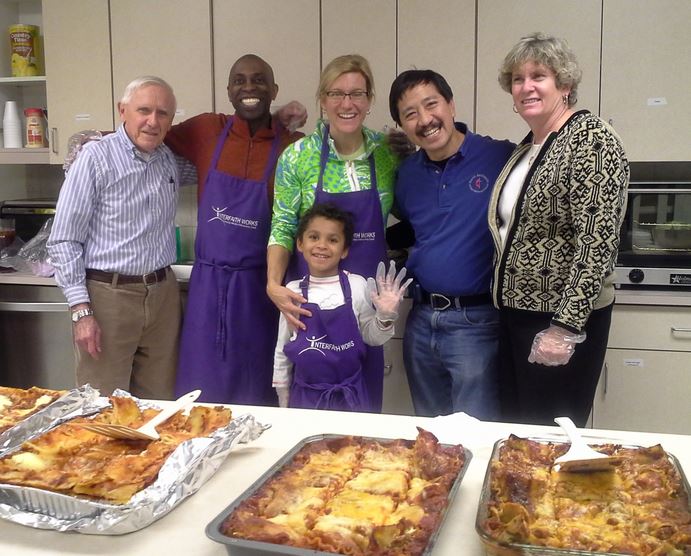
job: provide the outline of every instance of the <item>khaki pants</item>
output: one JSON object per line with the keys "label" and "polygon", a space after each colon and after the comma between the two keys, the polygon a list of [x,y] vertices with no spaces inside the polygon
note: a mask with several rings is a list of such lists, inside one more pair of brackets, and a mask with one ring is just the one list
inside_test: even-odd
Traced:
{"label": "khaki pants", "polygon": [[168,269],[166,280],[147,286],[143,284],[119,284],[115,286],[104,282],[90,280],[86,282],[94,315],[101,329],[101,352],[98,360],[76,348],[77,369],[76,376],[78,385],[89,383],[104,395],[110,395],[115,388],[125,389],[139,398],[172,399],[174,391],[181,317],[181,305],[178,286],[172,270]]}

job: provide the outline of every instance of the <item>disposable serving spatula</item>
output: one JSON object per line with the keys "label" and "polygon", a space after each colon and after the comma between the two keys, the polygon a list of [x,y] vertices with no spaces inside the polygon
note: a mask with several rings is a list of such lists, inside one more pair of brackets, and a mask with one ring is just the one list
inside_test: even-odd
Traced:
{"label": "disposable serving spatula", "polygon": [[584,441],[572,420],[568,417],[556,417],[555,421],[567,435],[571,443],[570,447],[566,453],[555,459],[554,464],[559,466],[558,471],[563,472],[584,472],[607,471],[611,470],[624,459],[620,456],[612,456],[601,453],[593,449]]}
{"label": "disposable serving spatula", "polygon": [[146,423],[137,429],[117,424],[95,423],[80,423],[79,426],[92,432],[119,439],[140,440],[157,440],[160,438],[158,433],[156,427],[163,423],[178,411],[185,408],[196,400],[201,395],[201,390],[195,390],[183,395],[169,406],[165,408]]}

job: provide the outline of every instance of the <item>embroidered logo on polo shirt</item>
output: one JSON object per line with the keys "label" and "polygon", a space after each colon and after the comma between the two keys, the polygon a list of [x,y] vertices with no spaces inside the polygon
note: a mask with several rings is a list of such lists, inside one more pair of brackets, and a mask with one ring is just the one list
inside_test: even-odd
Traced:
{"label": "embroidered logo on polo shirt", "polygon": [[485,175],[481,174],[477,174],[469,180],[469,188],[472,192],[479,193],[483,192],[487,190],[489,186],[489,180]]}
{"label": "embroidered logo on polo shirt", "polygon": [[313,336],[312,338],[307,337],[305,338],[310,344],[310,346],[300,351],[297,355],[300,355],[308,351],[316,351],[326,356],[323,350],[329,351],[340,352],[354,347],[354,341],[349,341],[343,344],[338,345],[322,341],[326,336],[327,335],[317,338]]}
{"label": "embroidered logo on polo shirt", "polygon": [[224,213],[227,207],[220,208],[216,207],[212,207],[212,209],[215,213],[214,217],[210,218],[207,222],[211,222],[217,220],[224,224],[238,226],[251,229],[257,229],[259,222],[258,220],[253,220],[230,215]]}

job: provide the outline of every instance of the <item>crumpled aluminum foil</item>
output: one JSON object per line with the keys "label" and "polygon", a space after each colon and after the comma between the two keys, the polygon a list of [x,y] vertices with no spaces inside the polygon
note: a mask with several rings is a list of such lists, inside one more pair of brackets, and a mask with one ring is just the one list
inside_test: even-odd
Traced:
{"label": "crumpled aluminum foil", "polygon": [[100,392],[87,384],[81,387],[70,390],[52,403],[0,434],[0,458],[20,447],[22,443],[72,418],[97,412],[109,405],[108,399],[100,397]]}
{"label": "crumpled aluminum foil", "polygon": [[[175,449],[161,468],[156,481],[133,496],[127,504],[110,504],[29,487],[0,484],[0,518],[36,528],[63,531],[73,531],[86,534],[117,535],[132,532],[146,527],[172,510],[183,500],[194,493],[215,473],[231,450],[238,444],[255,440],[270,426],[257,422],[251,413],[232,418],[230,423],[209,436],[187,440]],[[151,403],[143,402],[140,407],[154,407]],[[113,395],[130,395],[117,390]],[[99,404],[104,399],[109,406],[107,398],[100,398]],[[94,404],[85,404],[90,410]]]}

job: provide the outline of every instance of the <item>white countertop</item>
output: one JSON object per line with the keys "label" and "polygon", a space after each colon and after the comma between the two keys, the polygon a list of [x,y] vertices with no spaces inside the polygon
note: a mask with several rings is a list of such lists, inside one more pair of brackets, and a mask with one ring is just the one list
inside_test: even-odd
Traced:
{"label": "white countertop", "polygon": [[[89,554],[147,556],[158,554],[193,554],[197,556],[221,556],[227,553],[225,547],[208,539],[205,534],[205,526],[286,452],[302,439],[313,434],[330,433],[392,438],[416,438],[416,424],[437,432],[438,421],[429,418],[240,406],[233,406],[234,414],[252,413],[259,421],[273,424],[257,441],[233,451],[216,474],[195,494],[166,516],[143,530],[121,536],[95,536],[39,530],[7,522],[0,522],[0,555],[84,555]],[[462,442],[473,454],[473,458],[449,511],[434,551],[434,556],[484,556],[484,549],[474,527],[478,501],[487,464],[495,441],[512,433],[522,436],[535,436],[560,433],[556,427],[542,427],[496,423],[479,423],[472,426],[454,426],[452,438],[440,436],[441,441]],[[691,436],[607,431],[588,431],[589,434],[639,445],[663,444],[664,449],[676,456],[687,473],[691,473]]]}
{"label": "white countertop", "polygon": [[[0,284],[38,285],[41,286],[57,286],[53,277],[44,277],[36,276],[32,274],[23,272],[16,272],[8,273],[2,272],[0,275]],[[170,266],[179,282],[188,282],[192,268],[192,264],[175,264]]]}

